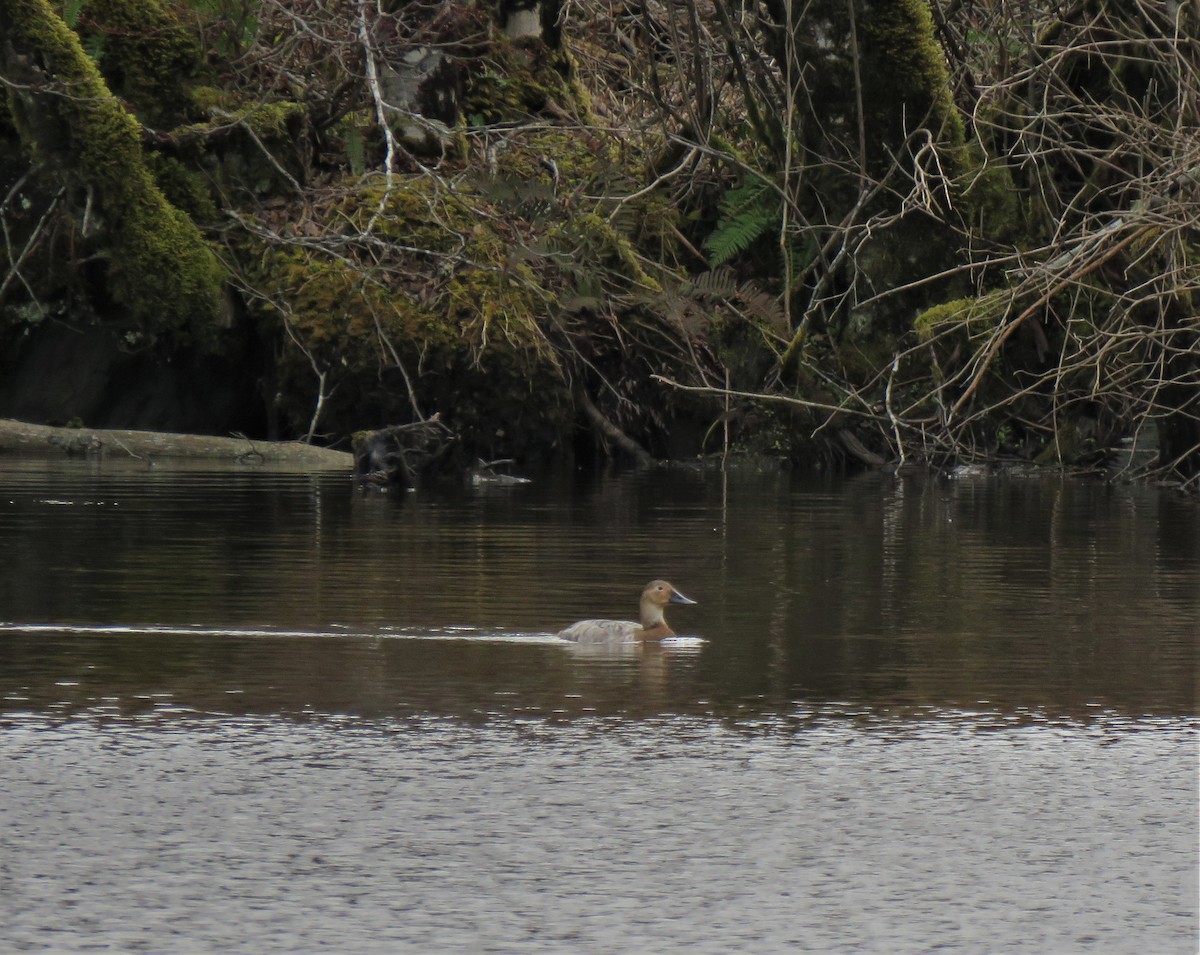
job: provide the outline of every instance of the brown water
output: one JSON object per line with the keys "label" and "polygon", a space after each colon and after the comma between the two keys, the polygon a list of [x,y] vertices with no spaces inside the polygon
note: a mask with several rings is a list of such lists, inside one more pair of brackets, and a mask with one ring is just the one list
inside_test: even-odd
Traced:
{"label": "brown water", "polygon": [[[780,475],[666,472],[395,496],[356,491],[345,476],[4,458],[0,472],[0,950],[516,952],[1194,952],[1197,947],[1197,670],[1200,629],[1200,508],[1164,493],[1043,479],[803,481]],[[665,650],[584,655],[558,643],[552,633],[580,616],[632,616],[644,581],[661,575],[700,603],[670,610],[675,629],[705,641]]]}

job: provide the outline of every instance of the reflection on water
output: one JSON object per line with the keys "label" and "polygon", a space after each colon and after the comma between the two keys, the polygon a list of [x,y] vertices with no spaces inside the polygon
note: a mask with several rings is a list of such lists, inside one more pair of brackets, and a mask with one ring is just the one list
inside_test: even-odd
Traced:
{"label": "reflection on water", "polygon": [[[197,470],[0,459],[0,534],[8,566],[0,579],[0,662],[12,693],[32,667],[97,667],[108,681],[134,676],[176,693],[207,693],[214,674],[295,694],[300,706],[339,687],[350,702],[381,684],[438,712],[453,712],[460,684],[520,684],[523,704],[547,705],[556,680],[608,681],[607,693],[642,711],[788,707],[795,701],[905,706],[1023,707],[1084,716],[1097,705],[1132,713],[1194,714],[1200,608],[1200,516],[1194,503],[1148,490],[1029,479],[958,483],[932,478],[812,484],[773,474],[721,475],[684,471],[469,491],[392,496],[355,491],[345,476]],[[577,618],[634,617],[644,581],[661,576],[677,583],[700,604],[672,610],[675,629],[706,638],[702,648],[660,659],[622,658],[597,662],[607,676],[579,676],[581,660],[537,644]],[[649,695],[633,693],[633,669]],[[655,671],[674,674],[655,689]]]}
{"label": "reflection on water", "polygon": [[[0,948],[234,951],[304,950],[471,951],[1194,951],[1197,928],[1196,678],[1200,622],[1200,514],[1192,502],[1152,491],[1027,478],[956,482],[930,477],[817,483],[776,475],[676,471],[392,496],[356,491],[347,477],[0,457],[0,760],[0,895],[12,902],[0,927]],[[633,617],[643,584],[667,577],[700,604],[673,610],[672,625],[704,642],[647,650],[569,648],[552,634],[579,617]]]}

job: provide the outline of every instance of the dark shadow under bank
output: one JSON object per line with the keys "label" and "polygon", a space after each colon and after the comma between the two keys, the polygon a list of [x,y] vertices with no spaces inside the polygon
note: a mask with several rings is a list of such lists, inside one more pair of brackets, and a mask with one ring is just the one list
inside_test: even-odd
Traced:
{"label": "dark shadow under bank", "polygon": [[[873,472],[898,478],[974,480],[998,477],[1067,477],[1077,480],[1133,484],[1139,456],[1148,452],[1135,446],[1102,466],[1090,468],[1063,468],[1004,460],[939,468],[930,464],[885,462],[875,467],[838,464],[826,458],[798,462],[789,456],[750,453],[698,454],[667,460],[615,458],[582,438],[577,448],[534,458],[527,462],[505,459],[487,462],[460,445],[411,471],[399,471],[390,478],[368,462],[373,440],[392,431],[423,428],[428,422],[356,435],[353,452],[294,441],[268,441],[233,431],[234,436],[115,428],[59,427],[0,417],[0,453],[44,454],[143,461],[149,466],[164,460],[214,461],[245,465],[354,472],[362,484],[410,488],[421,485],[494,484],[519,484],[569,472],[596,475],[662,469],[704,474],[792,472],[845,478]],[[1181,489],[1188,497],[1200,491],[1200,483]],[[436,417],[430,421],[449,434]]]}
{"label": "dark shadow under bank", "polygon": [[7,347],[12,349],[0,376],[0,416],[59,427],[79,422],[89,427],[199,434],[243,433],[258,438],[270,437],[263,348],[247,332],[235,335],[246,341],[231,342],[218,353],[180,347],[165,355],[153,349],[129,350],[103,323],[82,324],[47,321]]}

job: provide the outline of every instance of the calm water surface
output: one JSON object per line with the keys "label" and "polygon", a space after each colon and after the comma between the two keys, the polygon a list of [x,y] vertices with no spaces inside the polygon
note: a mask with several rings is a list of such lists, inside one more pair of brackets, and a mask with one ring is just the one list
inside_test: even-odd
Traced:
{"label": "calm water surface", "polygon": [[[673,471],[392,496],[356,491],[346,476],[0,457],[0,951],[369,952],[1196,952],[1199,754],[1196,685],[1200,638],[1200,508],[1160,492],[1029,478],[807,481],[781,475]],[[692,647],[605,654],[572,652],[552,634],[580,616],[633,616],[642,584],[661,575],[700,603],[671,609],[675,629],[704,639]]]}

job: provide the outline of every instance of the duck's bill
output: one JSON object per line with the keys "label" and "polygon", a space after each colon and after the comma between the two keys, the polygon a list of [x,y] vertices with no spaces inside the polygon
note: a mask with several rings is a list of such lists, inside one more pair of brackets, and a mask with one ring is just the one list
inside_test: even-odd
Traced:
{"label": "duck's bill", "polygon": [[673,590],[669,599],[670,603],[685,604],[696,604],[697,602],[683,595],[677,591]]}

